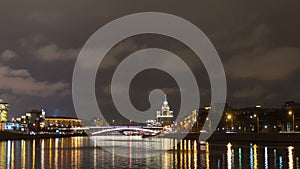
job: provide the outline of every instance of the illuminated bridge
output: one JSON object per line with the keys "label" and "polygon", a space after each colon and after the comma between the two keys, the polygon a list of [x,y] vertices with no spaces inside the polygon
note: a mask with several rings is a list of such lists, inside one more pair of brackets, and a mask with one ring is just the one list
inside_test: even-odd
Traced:
{"label": "illuminated bridge", "polygon": [[141,128],[129,127],[131,128],[127,127],[117,127],[115,128],[111,128],[102,130],[95,132],[92,133],[92,135],[96,135],[106,133],[117,131],[121,133],[130,132],[146,133],[156,135],[160,133],[161,132],[153,130]]}
{"label": "illuminated bridge", "polygon": [[161,127],[154,127],[136,126],[85,126],[83,127],[75,127],[69,128],[61,127],[57,128],[57,130],[62,131],[84,131],[90,135],[99,135],[104,134],[104,135],[109,133],[118,132],[125,135],[130,133],[139,135],[143,133],[145,133],[151,135],[157,135],[164,129]]}

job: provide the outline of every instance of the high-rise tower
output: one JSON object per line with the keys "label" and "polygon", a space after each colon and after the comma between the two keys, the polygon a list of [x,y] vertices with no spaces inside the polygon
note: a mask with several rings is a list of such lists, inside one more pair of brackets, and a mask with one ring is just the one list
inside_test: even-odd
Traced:
{"label": "high-rise tower", "polygon": [[157,111],[157,122],[158,122],[163,126],[172,124],[174,116],[173,113],[173,111],[170,111],[170,109],[167,99],[166,95],[165,95],[162,107],[161,106],[161,111]]}
{"label": "high-rise tower", "polygon": [[3,102],[2,98],[1,100],[0,98],[0,122],[7,122],[8,107],[9,107],[8,103]]}

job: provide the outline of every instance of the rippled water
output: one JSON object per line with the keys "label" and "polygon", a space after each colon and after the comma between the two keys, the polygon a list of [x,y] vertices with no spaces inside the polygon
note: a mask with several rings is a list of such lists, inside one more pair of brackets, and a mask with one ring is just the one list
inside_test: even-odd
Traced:
{"label": "rippled water", "polygon": [[[173,150],[166,151],[158,155],[147,158],[131,158],[138,155],[138,145],[143,145],[145,140],[132,137],[122,136],[118,138],[104,138],[111,143],[104,145],[108,146],[104,149],[99,146],[99,142],[104,143],[103,138],[93,138],[83,137],[29,140],[0,141],[0,168],[93,168],[213,168],[272,168],[299,168],[300,145],[266,143],[237,144],[233,143],[208,143],[200,144],[195,141],[190,140],[186,140],[177,144],[176,140],[163,140],[164,144],[154,144],[157,140],[150,138],[145,145],[150,145],[146,149],[163,149],[173,144],[176,145]],[[122,152],[124,156],[115,155],[107,151],[108,150],[115,153]],[[143,149],[141,152],[148,152]]]}

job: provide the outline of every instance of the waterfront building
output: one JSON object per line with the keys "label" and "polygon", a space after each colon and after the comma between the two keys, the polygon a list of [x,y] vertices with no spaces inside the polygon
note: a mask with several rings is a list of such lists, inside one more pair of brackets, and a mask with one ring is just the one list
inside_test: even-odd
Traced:
{"label": "waterfront building", "polygon": [[0,122],[0,131],[4,131],[5,129],[5,127],[6,123],[4,122]]}
{"label": "waterfront building", "polygon": [[[270,132],[277,132],[281,131],[285,132],[298,131],[300,130],[298,117],[299,111],[298,107],[299,103],[292,102],[288,102],[280,108],[266,108],[261,105],[255,105],[250,107],[242,108],[233,108],[227,104],[226,104],[223,115],[216,130],[220,132],[255,132],[259,133]],[[199,127],[202,128],[203,126],[209,111],[209,107],[204,107],[199,110]]]}
{"label": "waterfront building", "polygon": [[285,102],[285,103],[282,107],[283,109],[290,110],[300,110],[300,103],[299,103],[292,101],[289,101]]}
{"label": "waterfront building", "polygon": [[0,100],[0,122],[5,122],[3,123],[7,122],[7,118],[8,112],[9,104],[4,102],[1,98]]}
{"label": "waterfront building", "polygon": [[29,112],[25,113],[25,114],[18,118],[13,118],[12,120],[13,124],[7,124],[5,128],[7,129],[11,129],[25,131],[33,131],[37,132],[42,131],[53,131],[57,130],[61,128],[72,128],[81,127],[81,122],[82,121],[77,118],[63,117],[46,117],[46,112],[43,109],[39,110],[33,110]]}
{"label": "waterfront building", "polygon": [[157,114],[156,121],[163,126],[169,125],[173,123],[173,120],[174,116],[173,111],[170,110],[170,107],[168,103],[166,95],[165,95],[163,103],[161,110],[156,112]]}
{"label": "waterfront building", "polygon": [[35,110],[35,109],[31,111],[24,114],[26,115],[21,115],[21,116],[16,118],[12,118],[12,122],[15,124],[6,124],[6,129],[10,129],[12,128],[15,130],[19,130],[23,131],[27,130],[34,131],[40,131],[44,129],[45,112],[42,108],[42,110]]}
{"label": "waterfront building", "polygon": [[63,117],[46,117],[44,122],[45,126],[47,129],[62,128],[72,128],[81,127],[81,120],[77,119],[79,118]]}
{"label": "waterfront building", "polygon": [[45,112],[43,109],[40,111],[36,110],[32,110],[31,112],[26,113],[25,118],[29,124],[32,123],[40,123],[44,121],[45,119]]}
{"label": "waterfront building", "polygon": [[282,114],[287,115],[288,115],[286,123],[286,130],[289,131],[293,131],[300,130],[300,112],[300,103],[299,103],[292,101],[287,101],[282,107]]}
{"label": "waterfront building", "polygon": [[5,130],[6,122],[7,122],[8,108],[9,107],[8,103],[5,103],[1,98],[0,101],[0,131],[1,131]]}

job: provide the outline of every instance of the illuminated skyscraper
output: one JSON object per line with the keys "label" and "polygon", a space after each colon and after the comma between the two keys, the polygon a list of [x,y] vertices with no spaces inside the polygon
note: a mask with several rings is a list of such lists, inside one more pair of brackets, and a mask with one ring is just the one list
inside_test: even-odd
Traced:
{"label": "illuminated skyscraper", "polygon": [[8,108],[9,106],[6,102],[5,104],[1,98],[0,101],[0,122],[7,122],[7,118]]}
{"label": "illuminated skyscraper", "polygon": [[173,113],[173,111],[170,111],[170,107],[169,107],[166,95],[165,96],[161,110],[162,111],[157,111],[157,122],[159,122],[162,126],[163,124],[163,126],[172,124],[174,116]]}

